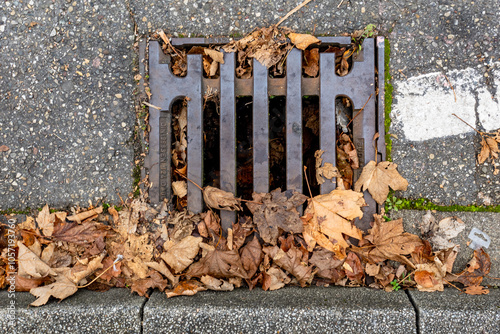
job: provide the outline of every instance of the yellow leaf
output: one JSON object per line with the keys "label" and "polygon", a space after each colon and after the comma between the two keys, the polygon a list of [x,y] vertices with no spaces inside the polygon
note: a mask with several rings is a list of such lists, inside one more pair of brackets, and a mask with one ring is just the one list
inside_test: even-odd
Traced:
{"label": "yellow leaf", "polygon": [[312,44],[318,43],[321,41],[320,40],[313,36],[309,34],[304,34],[290,33],[288,36],[293,44],[299,49],[301,50],[305,50],[308,46]]}

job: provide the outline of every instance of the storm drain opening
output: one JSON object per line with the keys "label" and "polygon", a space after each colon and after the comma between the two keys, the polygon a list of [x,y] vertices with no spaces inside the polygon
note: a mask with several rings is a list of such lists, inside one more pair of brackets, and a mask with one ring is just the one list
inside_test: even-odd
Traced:
{"label": "storm drain opening", "polygon": [[[152,40],[149,45],[149,78],[152,97],[150,103],[160,109],[150,108],[150,147],[145,167],[149,170],[150,199],[154,204],[167,199],[172,203],[187,208],[195,214],[204,210],[202,191],[192,182],[187,182],[187,196],[173,200],[172,189],[181,179],[174,171],[180,169],[193,182],[203,187],[210,185],[232,193],[241,198],[251,200],[253,192],[266,193],[274,189],[293,190],[310,195],[304,177],[304,165],[313,195],[328,193],[337,188],[351,188],[364,165],[375,158],[376,150],[384,159],[385,143],[379,139],[377,150],[373,145],[373,138],[376,132],[384,139],[384,41],[382,37],[365,39],[361,50],[352,56],[350,67],[338,67],[342,53],[351,42],[349,37],[322,37],[319,47],[302,51],[293,48],[282,63],[269,69],[253,59],[240,66],[239,53],[224,53],[222,62],[215,64],[208,61],[202,51],[194,48],[225,44],[229,40],[217,39],[172,39],[172,45],[185,49],[187,61],[184,68],[172,63],[171,58],[163,53],[158,42]],[[321,152],[322,164],[330,163],[339,169],[341,177],[320,184],[316,178],[317,154]],[[363,219],[355,222],[359,228],[366,230],[373,214],[377,212],[377,203],[366,193]],[[222,227],[226,229],[237,219],[234,212],[221,211]]]}

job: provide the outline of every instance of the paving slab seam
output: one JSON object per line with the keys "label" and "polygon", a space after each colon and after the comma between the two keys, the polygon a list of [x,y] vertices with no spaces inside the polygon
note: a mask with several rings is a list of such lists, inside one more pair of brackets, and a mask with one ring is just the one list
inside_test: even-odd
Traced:
{"label": "paving slab seam", "polygon": [[143,302],[140,309],[139,313],[140,323],[140,334],[143,334],[143,330],[144,326],[143,322],[144,320],[144,309],[146,304],[149,300],[149,297],[146,297]]}
{"label": "paving slab seam", "polygon": [[415,323],[417,334],[421,334],[420,325],[420,312],[414,300],[408,290],[404,290],[404,291],[408,298],[414,309],[415,315],[415,319],[416,323]]}

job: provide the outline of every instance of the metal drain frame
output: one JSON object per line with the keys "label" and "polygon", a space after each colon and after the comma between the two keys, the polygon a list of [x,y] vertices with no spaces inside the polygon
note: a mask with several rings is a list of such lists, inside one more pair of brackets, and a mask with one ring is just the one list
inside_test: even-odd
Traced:
{"label": "metal drain frame", "polygon": [[[385,160],[384,99],[384,37],[366,38],[361,51],[353,55],[353,67],[344,78],[335,74],[335,53],[320,53],[320,69],[318,77],[306,78],[302,76],[302,51],[293,48],[286,60],[286,76],[282,78],[270,78],[267,69],[257,61],[253,60],[253,77],[249,79],[237,78],[235,72],[235,53],[224,53],[224,64],[220,65],[220,78],[210,79],[202,77],[202,55],[188,55],[187,74],[184,78],[173,75],[170,69],[170,57],[163,53],[157,41],[149,41],[149,80],[152,97],[150,102],[161,110],[150,108],[149,122],[150,126],[148,155],[144,166],[149,173],[150,188],[149,195],[151,203],[160,203],[164,198],[171,199],[171,106],[177,100],[188,96],[187,155],[188,177],[202,186],[203,166],[203,122],[202,117],[203,94],[209,86],[220,91],[220,179],[221,189],[235,193],[236,187],[236,124],[235,109],[237,96],[253,96],[253,118],[254,192],[269,192],[268,129],[268,95],[286,96],[286,171],[287,188],[302,192],[303,169],[302,164],[302,97],[306,95],[318,95],[320,99],[320,149],[324,151],[323,161],[336,165],[336,131],[321,131],[323,129],[336,129],[335,100],[337,96],[346,96],[353,102],[354,116],[365,105],[364,109],[353,121],[353,141],[357,150],[361,168],[354,171],[356,180],[364,165],[375,158],[375,148],[371,142],[376,132],[380,134],[377,144],[378,161]],[[172,45],[179,47],[221,45],[229,42],[228,38],[173,38]],[[363,192],[367,206],[363,208],[363,218],[354,222],[362,230],[369,229],[373,214],[378,211],[378,206],[368,192]],[[188,209],[193,212],[201,212],[203,208],[203,199],[201,191],[188,181]],[[349,37],[319,37],[322,45],[348,46],[351,42]],[[222,226],[226,230],[235,219],[235,212],[221,211]],[[320,190],[323,195],[337,188],[335,181],[323,183]]]}

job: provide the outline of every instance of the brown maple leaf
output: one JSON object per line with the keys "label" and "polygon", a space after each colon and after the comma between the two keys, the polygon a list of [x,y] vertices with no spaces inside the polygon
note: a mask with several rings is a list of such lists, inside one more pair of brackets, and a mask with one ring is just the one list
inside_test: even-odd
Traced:
{"label": "brown maple leaf", "polygon": [[276,246],[270,247],[264,247],[263,251],[280,267],[296,277],[300,285],[303,287],[311,283],[314,276],[312,269],[314,269],[306,263],[302,262],[302,252],[294,246],[293,246],[285,252],[280,248]]}
{"label": "brown maple leaf", "polygon": [[94,242],[99,236],[106,237],[109,227],[99,223],[93,222],[85,222],[81,224],[73,223],[67,223],[63,221],[56,220],[53,231],[52,236],[53,240],[65,241],[67,242],[79,244],[85,244]]}
{"label": "brown maple leaf", "polygon": [[327,279],[334,283],[346,276],[345,273],[341,266],[342,266],[342,261],[337,259],[334,253],[325,249],[321,248],[314,251],[310,259],[309,258],[309,263],[313,265],[317,268],[317,276]]}
{"label": "brown maple leaf", "polygon": [[241,260],[243,267],[247,273],[249,278],[253,277],[257,271],[262,260],[263,256],[262,248],[258,239],[255,235],[254,238],[243,247],[240,251]]}
{"label": "brown maple leaf", "polygon": [[38,298],[29,305],[33,306],[40,306],[46,304],[51,296],[62,300],[72,295],[78,291],[78,287],[64,275],[58,275],[55,282],[51,284],[34,288],[30,290],[31,294]]}
{"label": "brown maple leaf", "polygon": [[262,282],[262,289],[265,291],[273,291],[279,289],[283,287],[291,281],[290,277],[287,274],[274,264],[268,269],[268,270],[262,273],[263,277]]}
{"label": "brown maple leaf", "polygon": [[162,253],[161,257],[174,271],[176,273],[182,272],[185,269],[192,263],[194,258],[198,253],[199,249],[199,245],[203,240],[201,237],[187,236],[179,242],[167,241],[164,245],[166,252]]}
{"label": "brown maple leaf", "polygon": [[[304,229],[303,236],[308,246],[308,250],[312,251],[317,243],[322,247],[335,253],[338,259],[342,260],[346,257],[345,253],[345,249],[349,246],[344,239],[344,234],[359,240],[362,238],[362,232],[350,222],[356,218],[361,218],[363,215],[361,208],[365,203],[362,194],[351,190],[335,190],[326,195],[319,195],[309,200],[308,206],[302,218],[304,222]],[[336,243],[332,244],[333,239]]]}
{"label": "brown maple leaf", "polygon": [[218,278],[240,277],[244,279],[248,279],[248,276],[241,261],[238,251],[234,249],[226,251],[219,250],[209,245],[203,245],[207,250],[204,256],[199,261],[192,264],[186,273],[186,277],[200,277],[205,275],[209,275]]}
{"label": "brown maple leaf", "polygon": [[484,277],[489,274],[491,266],[491,261],[489,256],[482,248],[474,251],[474,255],[467,265],[467,268],[460,273],[458,275],[457,281],[467,286],[472,286],[479,285],[482,281]]}
{"label": "brown maple leaf", "polygon": [[19,275],[28,278],[39,278],[49,276],[47,275],[55,276],[57,275],[53,270],[34,253],[27,247],[19,241],[17,242],[18,248],[18,271]]}
{"label": "brown maple leaf", "polygon": [[364,256],[374,263],[381,262],[388,259],[408,264],[414,268],[414,264],[407,259],[404,255],[408,255],[415,251],[416,247],[423,245],[422,240],[416,235],[404,232],[403,224],[401,219],[385,222],[381,215],[374,215],[373,228],[369,230],[369,234],[364,238],[373,245],[373,249],[366,245],[362,248],[353,247],[353,251]]}
{"label": "brown maple leaf", "polygon": [[254,202],[260,202],[264,204],[259,204],[248,202],[247,206],[253,214],[254,222],[257,226],[261,238],[269,244],[276,245],[277,239],[280,233],[280,229],[286,232],[299,233],[303,232],[303,225],[299,213],[296,208],[300,205],[303,204],[307,197],[295,191],[290,190],[283,192],[279,188],[268,194],[261,194],[253,193]]}
{"label": "brown maple leaf", "polygon": [[168,280],[163,279],[162,275],[155,270],[151,269],[150,270],[147,278],[143,279],[134,280],[131,287],[131,292],[137,292],[139,296],[143,296],[150,297],[147,293],[149,288],[157,288],[161,291],[164,291],[169,284]]}
{"label": "brown maple leaf", "polygon": [[386,161],[377,164],[375,161],[370,161],[364,168],[359,178],[355,184],[355,191],[360,191],[363,187],[363,191],[368,190],[376,202],[382,206],[385,201],[389,193],[389,187],[395,190],[406,190],[408,185],[408,181],[400,175],[396,169],[397,165],[394,163]]}

